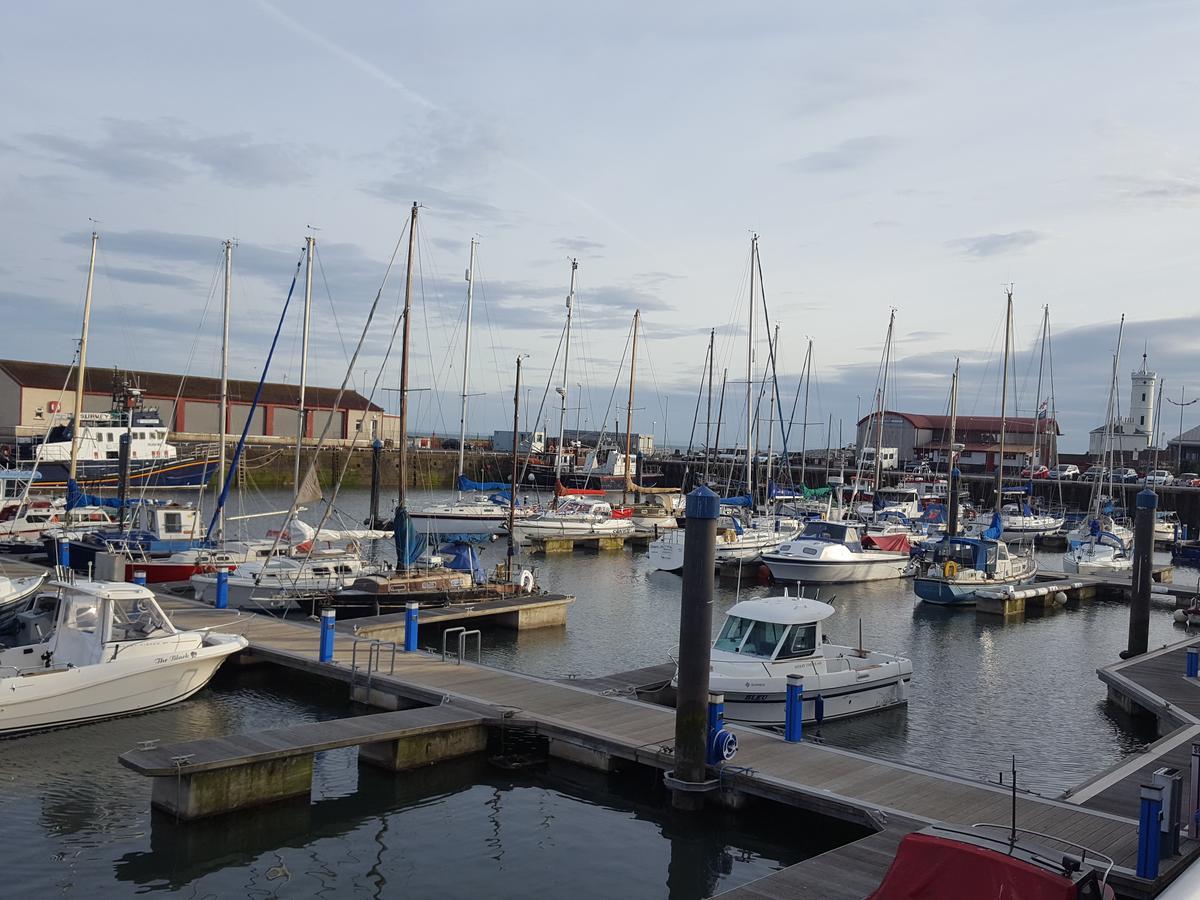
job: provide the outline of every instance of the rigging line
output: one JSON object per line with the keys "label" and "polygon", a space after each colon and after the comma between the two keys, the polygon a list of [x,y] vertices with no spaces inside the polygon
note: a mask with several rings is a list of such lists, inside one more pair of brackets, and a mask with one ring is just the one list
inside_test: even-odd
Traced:
{"label": "rigging line", "polygon": [[[335,410],[340,408],[342,399],[353,374],[354,366],[365,342],[382,297],[383,293],[411,220],[404,225],[385,270],[381,283],[367,316],[354,353],[347,367],[345,376],[331,406]],[[306,482],[311,477],[316,480],[316,469],[320,455],[320,451],[324,448],[334,416],[327,416],[316,446],[312,449],[304,479]],[[267,557],[273,556],[283,534],[297,514],[299,503],[299,494],[295,493],[282,525],[275,537]],[[304,562],[308,562],[316,542],[309,546]],[[261,571],[255,575],[256,585],[261,577]]]}
{"label": "rigging line", "polygon": [[[253,412],[259,403],[270,365],[287,313],[307,247],[298,259],[291,283],[262,372],[251,407],[251,414],[247,415],[239,441],[235,448],[217,504],[205,535],[205,541],[209,540],[213,531],[216,526],[220,511],[227,499],[253,419]],[[277,536],[268,557],[272,555],[278,542]]]}
{"label": "rigging line", "polygon": [[[567,325],[564,321],[554,359],[550,367],[546,384],[536,418],[531,423],[527,422],[527,429],[530,433],[529,447],[522,465],[519,481],[524,482],[533,453],[533,436],[537,429],[537,425],[541,418],[550,387],[551,382],[555,376],[558,360],[562,350]],[[520,441],[518,434],[517,439],[518,445]],[[525,414],[528,416],[528,409]]]}
{"label": "rigging line", "polygon": [[314,255],[327,297],[344,359],[348,361],[349,357],[336,308],[328,283],[325,271],[323,267],[323,259],[320,247],[314,244]]}
{"label": "rigging line", "polygon": [[[697,429],[699,409],[704,395],[711,347],[706,346],[705,354],[700,377],[700,386],[697,392],[697,397],[693,421],[686,452],[685,459],[690,459]],[[683,485],[686,485],[686,477],[690,464],[685,466]]]}
{"label": "rigging line", "polygon": [[646,360],[652,383],[654,387],[661,417],[664,424],[664,435],[668,428],[667,419],[667,410],[663,404],[663,392],[657,376],[653,361],[654,354],[651,352],[652,348],[643,322],[640,327],[641,338],[646,347]]}
{"label": "rigging line", "polygon": [[[208,295],[201,313],[200,321],[194,333],[184,369],[172,406],[173,421],[178,421],[178,409],[195,357],[200,337],[204,331],[208,315],[219,281],[224,255],[223,250],[218,257]],[[139,502],[143,502],[151,480],[147,478],[142,483],[138,496]],[[169,428],[163,432],[157,448],[160,452],[166,447]],[[197,500],[198,508],[202,500],[207,484],[201,486]]]}
{"label": "rigging line", "polygon": [[[616,392],[624,372],[625,363],[629,353],[633,334],[633,325],[631,321],[627,334],[627,338],[620,361],[617,367],[612,389],[603,420],[606,424],[610,411],[612,413]],[[605,431],[602,427],[598,435],[595,450],[598,455]]]}
{"label": "rigging line", "polygon": [[[758,280],[762,299],[764,320],[766,324],[767,341],[769,349],[768,358],[772,376],[775,397],[779,398],[783,397],[779,387],[777,367],[777,351],[772,333],[769,312],[761,263],[761,248],[756,256]],[[782,414],[779,419],[783,459],[788,459],[788,439],[790,428],[784,429],[782,423]],[[787,484],[792,484],[791,466],[789,462],[784,468],[787,478]],[[761,405],[761,392],[759,401]]]}

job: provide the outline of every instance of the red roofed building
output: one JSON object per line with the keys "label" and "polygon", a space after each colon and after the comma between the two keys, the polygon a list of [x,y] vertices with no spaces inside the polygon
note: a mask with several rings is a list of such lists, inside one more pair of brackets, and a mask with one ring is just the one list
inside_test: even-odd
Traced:
{"label": "red roofed building", "polygon": [[[927,415],[886,410],[883,414],[882,447],[896,447],[901,464],[921,459],[944,466],[950,437],[950,417],[946,415]],[[1061,434],[1055,420],[1048,418],[1008,417],[1005,424],[1005,468],[1019,470],[1029,465],[1036,455],[1038,463],[1045,464],[1056,455],[1057,439]],[[996,469],[1002,421],[998,416],[961,416],[957,417],[955,442],[964,445],[959,461],[960,470],[976,472],[992,472]],[[858,450],[878,444],[877,415],[872,413],[858,421],[857,438]]]}

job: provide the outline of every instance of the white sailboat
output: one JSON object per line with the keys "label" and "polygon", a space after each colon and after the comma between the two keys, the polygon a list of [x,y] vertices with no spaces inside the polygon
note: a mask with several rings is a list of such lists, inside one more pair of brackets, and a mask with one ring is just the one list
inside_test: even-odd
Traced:
{"label": "white sailboat", "polygon": [[0,693],[5,699],[0,708],[0,734],[5,735],[144,711],[182,701],[205,686],[225,659],[247,646],[245,637],[202,630],[178,631],[146,587],[120,582],[84,582],[56,581],[19,617],[21,628],[13,645],[0,652]]}

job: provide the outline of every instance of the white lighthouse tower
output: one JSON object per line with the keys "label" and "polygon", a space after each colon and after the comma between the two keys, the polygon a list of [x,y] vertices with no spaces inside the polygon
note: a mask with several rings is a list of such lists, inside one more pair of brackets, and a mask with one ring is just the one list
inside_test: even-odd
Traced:
{"label": "white lighthouse tower", "polygon": [[1129,410],[1130,423],[1136,432],[1144,433],[1149,437],[1144,447],[1153,446],[1156,423],[1154,419],[1157,382],[1157,373],[1147,370],[1147,354],[1143,352],[1141,369],[1132,373],[1132,380]]}

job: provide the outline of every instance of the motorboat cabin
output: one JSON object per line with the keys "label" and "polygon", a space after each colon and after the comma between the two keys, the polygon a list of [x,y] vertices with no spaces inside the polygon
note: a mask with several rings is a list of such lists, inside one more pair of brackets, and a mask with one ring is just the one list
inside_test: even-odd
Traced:
{"label": "motorboat cabin", "polygon": [[909,659],[870,650],[827,643],[822,624],[834,613],[834,607],[818,600],[786,595],[745,601],[733,605],[711,651],[710,689],[724,694],[726,719],[749,724],[776,725],[784,724],[787,677],[792,674],[802,675],[804,692],[803,720],[816,722],[820,706],[820,719],[835,719],[906,704],[913,669]]}

